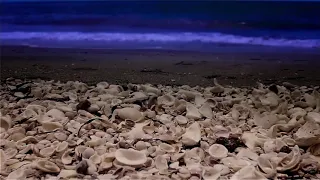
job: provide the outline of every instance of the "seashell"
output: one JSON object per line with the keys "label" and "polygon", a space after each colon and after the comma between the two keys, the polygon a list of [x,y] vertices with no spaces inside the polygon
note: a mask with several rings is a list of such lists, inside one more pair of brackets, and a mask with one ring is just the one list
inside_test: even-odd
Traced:
{"label": "seashell", "polygon": [[167,159],[166,158],[164,155],[158,155],[157,157],[156,155],[155,162],[155,167],[160,171],[167,170],[169,168]]}
{"label": "seashell", "polygon": [[[293,136],[295,141],[296,141],[296,144],[300,146],[310,146],[315,144],[320,143],[320,124],[315,122],[316,121],[309,120],[302,126],[301,126]],[[309,118],[310,120],[310,115]]]}
{"label": "seashell", "polygon": [[263,135],[258,133],[244,132],[243,133],[241,138],[245,145],[250,149],[255,149],[253,148],[260,146],[261,148],[264,144],[269,138]]}
{"label": "seashell", "polygon": [[160,105],[173,106],[175,102],[175,97],[173,97],[173,96],[169,94],[164,94],[166,95],[160,96],[157,98],[157,104]]}
{"label": "seashell", "polygon": [[308,150],[312,155],[316,156],[320,156],[320,143],[318,144],[316,144],[309,147]]}
{"label": "seashell", "polygon": [[242,159],[248,160],[257,161],[258,157],[259,157],[258,154],[257,154],[251,150],[246,148],[241,148],[236,156],[237,158]]}
{"label": "seashell", "polygon": [[316,99],[315,97],[309,94],[305,93],[304,96],[305,101],[308,107],[314,108],[316,105],[317,104]]}
{"label": "seashell", "polygon": [[267,178],[263,176],[263,174],[261,172],[257,171],[255,167],[248,165],[250,166],[246,166],[242,168],[234,174],[231,178],[231,180],[248,179],[263,180],[267,180]]}
{"label": "seashell", "polygon": [[47,132],[54,131],[63,127],[59,122],[53,122],[45,121],[47,122],[42,122],[42,127],[46,133]]}
{"label": "seashell", "polygon": [[218,144],[213,144],[213,146],[212,144],[208,150],[208,154],[209,152],[210,156],[216,159],[221,159],[227,157],[228,153],[228,149],[222,145]]}
{"label": "seashell", "polygon": [[266,98],[261,99],[261,102],[263,106],[268,106],[273,107],[278,106],[280,98],[279,100],[279,97],[274,92],[270,92],[266,94],[265,97]]}
{"label": "seashell", "polygon": [[54,132],[54,136],[57,140],[61,141],[63,141],[67,140],[68,136],[64,133],[60,132],[56,132],[55,134]]}
{"label": "seashell", "polygon": [[161,123],[166,124],[171,123],[173,118],[171,115],[167,114],[163,114],[157,117],[159,118],[157,118]]}
{"label": "seashell", "polygon": [[0,128],[6,129],[4,130],[7,131],[10,127],[11,129],[12,123],[11,117],[7,115],[8,116],[0,116]]}
{"label": "seashell", "polygon": [[58,154],[59,153],[66,151],[68,148],[68,143],[65,141],[64,141],[60,143],[59,144],[56,148],[55,150]]}
{"label": "seashell", "polygon": [[4,152],[7,159],[10,159],[14,157],[18,152],[19,151],[15,148],[9,148],[4,151]]}
{"label": "seashell", "polygon": [[198,93],[195,97],[195,103],[196,107],[200,107],[207,101],[199,94]]}
{"label": "seashell", "polygon": [[107,89],[109,86],[110,85],[106,82],[99,82],[98,84],[97,82],[97,86],[96,84],[97,88],[102,89]]}
{"label": "seashell", "polygon": [[196,95],[197,95],[201,94],[199,92],[195,92],[181,89],[177,92],[177,96],[178,95],[184,96],[182,97],[189,101],[192,100],[194,100]]}
{"label": "seashell", "polygon": [[8,180],[13,179],[27,179],[27,175],[26,170],[25,168],[21,168],[17,169],[11,172],[7,177]]}
{"label": "seashell", "polygon": [[88,159],[95,154],[95,153],[94,149],[88,147],[88,148],[85,149],[82,153],[82,158],[87,159]]}
{"label": "seashell", "polygon": [[305,116],[305,120],[308,121],[312,121],[317,123],[320,124],[320,113],[314,112],[310,112]]}
{"label": "seashell", "polygon": [[93,147],[102,145],[106,143],[106,139],[104,138],[100,138],[96,136],[92,135],[94,136],[90,136],[91,140],[88,141],[84,144],[87,146]]}
{"label": "seashell", "polygon": [[75,153],[77,157],[82,157],[82,153],[86,150],[87,147],[83,146],[77,146],[75,149]]}
{"label": "seashell", "polygon": [[293,169],[300,163],[301,159],[301,155],[299,147],[297,145],[293,147],[291,152],[282,159],[279,163],[276,169],[277,171],[282,172]]}
{"label": "seashell", "polygon": [[212,167],[219,172],[220,172],[221,175],[226,175],[230,173],[230,169],[226,166],[221,164],[216,164]]}
{"label": "seashell", "polygon": [[32,163],[31,161],[21,161],[23,162],[18,162],[11,165],[7,167],[9,170],[15,170],[21,167]]}
{"label": "seashell", "polygon": [[1,170],[5,167],[5,163],[7,159],[6,155],[2,149],[0,149],[0,170]]}
{"label": "seashell", "polygon": [[90,104],[92,105],[88,108],[88,112],[93,113],[97,112],[101,109],[100,108],[97,104]]}
{"label": "seashell", "polygon": [[252,163],[247,160],[241,159],[234,157],[227,157],[222,159],[221,160],[222,164],[223,164],[228,167],[234,170],[235,171],[237,171],[244,167],[251,165],[251,164]]}
{"label": "seashell", "polygon": [[77,170],[70,170],[62,169],[59,174],[57,178],[58,179],[62,179],[60,178],[65,179],[69,179],[75,177],[79,176],[77,175],[79,174],[75,171]]}
{"label": "seashell", "polygon": [[50,117],[56,119],[61,119],[65,117],[65,114],[61,111],[57,109],[52,109],[50,110],[44,114],[45,116]]}
{"label": "seashell", "polygon": [[160,95],[161,94],[161,90],[158,89],[154,87],[152,87],[148,85],[141,85],[141,89],[145,92],[149,93],[153,93],[157,95]]}
{"label": "seashell", "polygon": [[101,163],[101,157],[96,153],[90,157],[89,160],[90,160],[95,164],[97,165]]}
{"label": "seashell", "polygon": [[47,147],[40,150],[40,155],[43,157],[48,157],[52,156],[55,151],[55,148],[53,147]]}
{"label": "seashell", "polygon": [[272,114],[266,114],[268,115],[263,115],[261,118],[261,115],[255,115],[254,120],[254,121],[256,125],[261,127],[265,129],[268,129],[279,121],[278,117],[276,115]]}
{"label": "seashell", "polygon": [[172,146],[166,143],[160,143],[162,144],[158,144],[160,145],[158,146],[160,150],[165,152],[168,153],[174,153],[175,152],[175,148]]}
{"label": "seashell", "polygon": [[186,108],[187,114],[186,112],[186,117],[190,119],[200,119],[202,117],[199,111],[193,104],[189,103],[186,104]]}
{"label": "seashell", "polygon": [[115,159],[119,162],[125,165],[132,166],[142,165],[147,162],[147,158],[145,154],[146,153],[140,152],[142,151],[137,151],[133,149],[117,149],[115,153]]}
{"label": "seashell", "polygon": [[213,117],[213,112],[209,104],[207,103],[206,103],[202,105],[199,110],[199,113],[203,116],[207,118],[212,119]]}
{"label": "seashell", "polygon": [[230,134],[230,131],[226,128],[220,125],[215,125],[217,126],[214,126],[212,130],[214,135],[217,137],[224,137],[228,138]]}
{"label": "seashell", "polygon": [[65,151],[62,156],[61,158],[61,162],[66,165],[71,164],[73,160],[73,156],[72,158],[70,154],[74,152],[70,149],[66,151]]}
{"label": "seashell", "polygon": [[188,123],[188,118],[184,117],[186,116],[179,115],[174,118],[176,122],[180,125],[184,125]]}
{"label": "seashell", "polygon": [[118,109],[114,111],[120,118],[126,120],[124,119],[129,119],[135,122],[136,122],[140,121],[144,119],[144,114],[135,108],[121,108],[123,109]]}
{"label": "seashell", "polygon": [[258,166],[260,169],[263,175],[267,178],[272,178],[277,174],[276,167],[277,165],[269,159],[266,158],[262,156],[260,156],[259,158],[258,156],[257,163],[258,161]]}
{"label": "seashell", "polygon": [[135,144],[136,150],[140,151],[143,150],[144,150],[148,148],[147,143],[146,143],[143,141],[139,141]]}
{"label": "seashell", "polygon": [[200,140],[201,138],[201,131],[199,123],[196,122],[192,124],[186,129],[186,131],[182,136],[181,141],[184,145],[188,146],[192,146],[197,144]]}
{"label": "seashell", "polygon": [[36,160],[35,167],[38,169],[44,172],[51,173],[58,173],[60,172],[60,168],[54,163],[47,160],[38,160],[37,162]]}
{"label": "seashell", "polygon": [[100,165],[98,169],[99,172],[104,171],[110,169],[113,165],[113,163],[111,162],[113,162],[115,158],[115,154],[113,153],[108,153],[104,154],[101,158],[101,162]]}
{"label": "seashell", "polygon": [[218,180],[221,175],[220,171],[219,170],[214,168],[215,167],[204,167],[202,173],[202,178],[205,180]]}

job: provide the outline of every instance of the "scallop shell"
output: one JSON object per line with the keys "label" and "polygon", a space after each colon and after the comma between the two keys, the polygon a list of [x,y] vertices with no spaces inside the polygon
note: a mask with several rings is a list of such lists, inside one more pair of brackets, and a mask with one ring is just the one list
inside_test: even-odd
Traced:
{"label": "scallop shell", "polygon": [[224,146],[219,144],[213,144],[213,146],[212,144],[208,150],[208,154],[209,152],[210,156],[216,159],[221,159],[227,157],[228,153],[228,149]]}
{"label": "scallop shell", "polygon": [[186,129],[186,131],[182,136],[181,141],[184,145],[191,146],[195,145],[200,141],[201,137],[201,131],[199,123],[196,122],[192,124]]}
{"label": "scallop shell", "polygon": [[35,167],[38,169],[44,172],[51,173],[58,173],[60,172],[60,168],[54,163],[47,160],[38,160],[37,162],[36,160]]}
{"label": "scallop shell", "polygon": [[115,159],[119,162],[125,165],[132,166],[142,165],[142,164],[146,163],[147,159],[146,155],[143,152],[132,149],[117,149],[115,153]]}
{"label": "scallop shell", "polygon": [[193,104],[189,103],[187,103],[186,108],[187,114],[186,112],[186,117],[190,119],[200,119],[202,117],[199,111]]}

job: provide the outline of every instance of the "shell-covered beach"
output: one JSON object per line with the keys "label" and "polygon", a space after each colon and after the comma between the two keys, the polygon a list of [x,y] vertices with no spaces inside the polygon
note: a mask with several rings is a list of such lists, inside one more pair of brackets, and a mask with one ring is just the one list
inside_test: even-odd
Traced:
{"label": "shell-covered beach", "polygon": [[128,83],[119,85],[101,81],[94,85],[90,85],[77,81],[62,82],[58,81],[47,81],[39,79],[25,81],[8,77],[1,85],[1,130],[0,171],[2,179],[136,179],[202,179],[206,180],[227,179],[320,179],[320,101],[319,86],[298,86],[288,82],[280,84],[266,85],[259,83],[254,87],[240,88],[220,84],[215,78],[212,86],[205,87],[184,85],[180,86],[172,86]]}

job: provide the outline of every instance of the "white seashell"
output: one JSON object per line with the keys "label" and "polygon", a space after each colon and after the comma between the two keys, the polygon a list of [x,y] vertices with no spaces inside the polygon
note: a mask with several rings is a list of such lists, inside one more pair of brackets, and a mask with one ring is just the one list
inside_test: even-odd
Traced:
{"label": "white seashell", "polygon": [[0,128],[2,128],[6,130],[7,131],[10,127],[11,129],[12,123],[12,121],[10,116],[0,116]]}
{"label": "white seashell", "polygon": [[141,89],[145,92],[149,93],[153,93],[157,95],[160,95],[161,94],[161,90],[158,89],[154,87],[152,87],[148,85],[141,85]]}
{"label": "white seashell", "polygon": [[207,101],[201,96],[203,95],[197,94],[195,97],[195,103],[196,107],[200,107]]}
{"label": "white seashell", "polygon": [[269,140],[269,138],[263,135],[258,133],[244,132],[243,133],[241,137],[241,138],[246,146],[250,149],[254,149],[254,148],[259,146],[262,147],[263,147],[264,143],[268,140]]}
{"label": "white seashell", "polygon": [[279,121],[278,117],[276,115],[272,114],[269,114],[265,115],[255,115],[254,120],[254,121],[256,125],[261,127],[265,129],[268,129]]}
{"label": "white seashell", "polygon": [[148,97],[145,93],[141,92],[135,92],[131,94],[133,96],[130,98],[124,99],[123,102],[126,103],[132,103],[138,101],[143,101],[147,99],[148,99]]}
{"label": "white seashell", "polygon": [[135,144],[136,150],[140,151],[148,148],[147,144],[145,144],[147,143],[143,141],[139,141]]}
{"label": "white seashell", "polygon": [[160,105],[173,106],[175,102],[176,98],[169,94],[164,94],[166,95],[160,96],[157,98],[157,104]]}
{"label": "white seashell", "polygon": [[248,179],[263,180],[267,180],[267,178],[263,176],[263,174],[261,172],[257,171],[255,167],[253,166],[246,166],[244,167],[238,171],[232,176],[230,180],[239,180],[246,179],[250,180]]}
{"label": "white seashell", "polygon": [[69,179],[75,177],[77,177],[78,173],[77,174],[76,170],[70,170],[62,169],[59,174],[57,178],[59,179],[63,178],[61,179]]}
{"label": "white seashell", "polygon": [[237,171],[244,167],[251,165],[251,162],[243,159],[241,159],[234,157],[227,157],[222,159],[221,158],[221,162],[226,166],[234,170],[235,171]]}
{"label": "white seashell", "polygon": [[159,116],[158,115],[157,119],[164,124],[167,124],[172,122],[173,117],[171,115],[167,114],[163,114]]}
{"label": "white seashell", "polygon": [[165,152],[168,153],[174,153],[175,152],[175,148],[173,146],[166,143],[160,143],[162,144],[158,144],[160,145],[158,146],[160,150]]}
{"label": "white seashell", "polygon": [[199,110],[199,113],[203,116],[207,118],[212,119],[213,117],[213,112],[209,104],[208,103],[204,103],[206,104],[203,104]]}
{"label": "white seashell", "polygon": [[18,152],[19,151],[15,148],[9,148],[4,151],[4,152],[6,156],[7,159],[10,159],[14,157]]}
{"label": "white seashell", "polygon": [[208,154],[209,152],[210,156],[216,159],[221,159],[227,157],[228,153],[228,149],[224,146],[219,144],[213,144],[213,146],[212,144],[208,150]]}
{"label": "white seashell", "polygon": [[246,148],[241,148],[237,154],[236,157],[240,159],[250,160],[253,161],[257,161],[258,157],[259,157],[258,154],[257,154],[251,150]]}
{"label": "white seashell", "polygon": [[42,122],[42,126],[46,133],[47,132],[53,131],[59,129],[63,127],[61,124],[62,123],[57,122],[53,122],[45,121],[46,122]]}
{"label": "white seashell", "polygon": [[101,161],[100,165],[98,169],[99,172],[109,169],[113,166],[113,162],[115,158],[115,153],[107,153],[103,155],[102,154]]}
{"label": "white seashell", "polygon": [[199,111],[193,104],[189,103],[187,103],[186,108],[187,114],[186,112],[186,117],[190,119],[200,119],[202,117]]}
{"label": "white seashell", "polygon": [[168,167],[168,162],[165,156],[163,155],[158,155],[155,159],[155,167],[160,171],[166,170],[170,167]]}
{"label": "white seashell", "polygon": [[200,141],[201,137],[201,131],[199,123],[196,122],[194,123],[187,128],[185,133],[182,136],[181,141],[184,145],[191,146],[195,145]]}
{"label": "white seashell", "polygon": [[258,160],[258,165],[261,171],[266,178],[272,178],[276,175],[277,171],[276,168],[276,164],[269,159],[266,158],[262,156],[260,156],[259,158],[258,156],[257,162]]}
{"label": "white seashell", "polygon": [[101,163],[101,157],[96,153],[90,157],[89,160],[90,160],[95,164],[97,165]]}
{"label": "white seashell", "polygon": [[291,152],[282,159],[279,163],[276,169],[277,171],[282,172],[293,169],[300,163],[301,159],[301,155],[299,147],[297,145],[293,147]]}
{"label": "white seashell", "polygon": [[309,147],[308,150],[312,155],[316,156],[320,156],[320,144],[316,144],[314,145]]}
{"label": "white seashell", "polygon": [[62,163],[66,165],[71,164],[73,160],[73,159],[74,158],[69,155],[73,152],[70,148],[69,150],[65,151],[62,156],[61,159]]}
{"label": "white seashell", "polygon": [[184,117],[186,116],[179,115],[175,117],[175,120],[179,125],[183,125],[188,123],[188,118]]}
{"label": "white seashell", "polygon": [[226,166],[221,164],[216,164],[212,167],[219,172],[220,172],[221,175],[226,175],[230,173],[230,169]]}
{"label": "white seashell", "polygon": [[317,102],[315,97],[309,94],[305,93],[304,96],[305,101],[308,106],[309,107],[314,108],[316,106]]}
{"label": "white seashell", "polygon": [[65,141],[64,141],[60,143],[59,144],[56,148],[55,150],[58,154],[59,153],[66,151],[68,148],[68,143]]}
{"label": "white seashell", "polygon": [[144,116],[144,114],[137,109],[135,108],[121,108],[123,109],[118,109],[114,111],[116,114],[117,115],[122,119],[129,119],[136,122],[143,120]]}
{"label": "white seashell", "polygon": [[60,172],[60,168],[54,163],[47,160],[38,160],[37,162],[36,160],[35,167],[38,169],[44,172],[51,173],[56,173]]}
{"label": "white seashell", "polygon": [[26,169],[24,168],[21,168],[17,169],[11,172],[7,177],[8,180],[13,179],[26,179],[27,177]]}
{"label": "white seashell", "polygon": [[57,109],[53,109],[49,110],[46,114],[45,112],[45,116],[57,119],[61,119],[65,117],[65,114],[61,111]]}
{"label": "white seashell", "polygon": [[147,158],[144,152],[133,150],[135,149],[117,149],[115,153],[115,159],[121,163],[125,165],[132,166],[142,165],[142,164],[146,163],[147,159]]}
{"label": "white seashell", "polygon": [[214,168],[215,167],[204,167],[202,171],[202,178],[205,180],[218,180],[221,175],[220,171],[219,170]]}
{"label": "white seashell", "polygon": [[97,83],[96,87],[97,85],[97,88],[106,89],[110,86],[109,85],[107,82],[101,82]]}
{"label": "white seashell", "polygon": [[305,120],[308,121],[312,121],[317,123],[320,124],[320,113],[314,112],[310,112],[305,116]]}
{"label": "white seashell", "polygon": [[67,140],[68,136],[64,133],[60,132],[56,132],[55,134],[54,132],[54,136],[57,140],[61,141],[63,141]]}
{"label": "white seashell", "polygon": [[84,144],[87,146],[94,147],[102,145],[106,143],[106,139],[104,138],[100,138],[96,136],[92,135],[94,136],[90,136],[91,140],[88,141]]}
{"label": "white seashell", "polygon": [[302,146],[310,146],[315,144],[320,143],[320,123],[316,123],[316,121],[310,119],[312,118],[309,116],[308,120],[303,126],[299,128],[297,132],[293,135],[294,139],[295,140],[297,145]]}
{"label": "white seashell", "polygon": [[6,155],[2,149],[0,149],[0,169],[1,171],[4,167],[5,169],[5,163],[7,159]]}
{"label": "white seashell", "polygon": [[88,147],[88,148],[85,149],[82,153],[82,158],[87,159],[88,159],[95,154],[95,153],[94,149]]}
{"label": "white seashell", "polygon": [[82,157],[82,153],[86,150],[87,147],[83,146],[77,146],[75,149],[75,153],[77,157]]}
{"label": "white seashell", "polygon": [[43,157],[48,157],[52,156],[55,151],[55,148],[53,147],[47,147],[40,150],[40,155]]}

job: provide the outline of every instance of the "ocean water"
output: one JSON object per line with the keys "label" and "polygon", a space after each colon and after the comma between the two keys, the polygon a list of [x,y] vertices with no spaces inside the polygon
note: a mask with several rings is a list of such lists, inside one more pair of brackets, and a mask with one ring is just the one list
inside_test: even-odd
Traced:
{"label": "ocean water", "polygon": [[271,2],[261,1],[78,1],[41,1],[39,2],[1,2],[1,24],[0,39],[2,44],[9,44],[51,47],[80,48],[138,48],[171,49],[204,50],[209,51],[219,47],[245,45],[260,47],[290,47],[304,49],[320,49],[320,2],[290,1]]}

